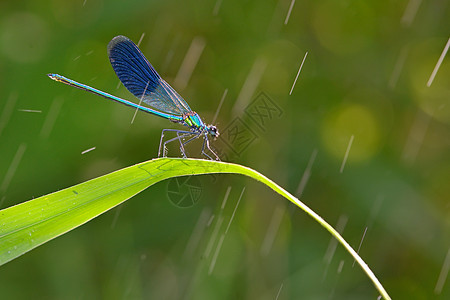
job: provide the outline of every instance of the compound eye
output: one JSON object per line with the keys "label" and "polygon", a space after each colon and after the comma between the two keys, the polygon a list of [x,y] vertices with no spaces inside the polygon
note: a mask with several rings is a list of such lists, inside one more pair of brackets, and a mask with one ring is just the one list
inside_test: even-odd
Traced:
{"label": "compound eye", "polygon": [[213,125],[210,125],[208,129],[209,129],[209,133],[213,136],[217,136],[219,135],[218,132],[217,127]]}

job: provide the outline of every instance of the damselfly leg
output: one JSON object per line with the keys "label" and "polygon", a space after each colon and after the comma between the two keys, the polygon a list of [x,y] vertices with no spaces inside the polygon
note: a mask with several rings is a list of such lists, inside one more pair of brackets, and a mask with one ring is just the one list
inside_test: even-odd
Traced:
{"label": "damselfly leg", "polygon": [[[189,131],[185,131],[173,129],[163,129],[161,135],[159,148],[158,153],[158,157],[161,157],[161,147],[162,149],[162,157],[166,157],[166,146],[167,144],[176,140],[180,141],[180,151],[183,157],[185,158],[187,157],[185,153],[184,146],[182,140],[184,138],[197,133]],[[177,137],[172,138],[168,140],[163,142],[165,131],[174,132],[177,134]]]}
{"label": "damselfly leg", "polygon": [[206,148],[213,154],[214,154],[216,160],[219,161],[220,161],[220,159],[218,155],[211,149],[208,137],[205,133],[204,140],[202,147],[202,154],[203,154],[211,160],[214,160],[203,150],[205,150],[205,146],[206,144]]}
{"label": "damselfly leg", "polygon": [[[205,151],[205,147],[213,154],[216,160],[220,161],[220,159],[216,153],[211,149],[209,141],[208,136],[199,132],[187,131],[178,130],[174,129],[164,129],[161,135],[159,149],[158,153],[158,157],[161,157],[161,148],[162,150],[162,157],[166,157],[167,151],[166,145],[174,141],[178,140],[180,144],[180,152],[185,159],[187,156],[185,150],[185,145],[198,138],[202,135],[204,135],[204,139],[201,152],[205,157],[211,160],[215,160]],[[177,137],[172,138],[168,140],[164,141],[164,135],[166,131],[173,132],[177,133]],[[182,140],[190,136],[192,136],[188,140],[184,141]]]}

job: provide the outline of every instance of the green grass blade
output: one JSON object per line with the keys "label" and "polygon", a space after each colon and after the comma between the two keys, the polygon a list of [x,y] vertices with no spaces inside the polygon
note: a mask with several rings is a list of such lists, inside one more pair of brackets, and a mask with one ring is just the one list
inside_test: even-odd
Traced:
{"label": "green grass blade", "polygon": [[42,244],[79,226],[125,201],[153,184],[166,179],[180,176],[219,173],[232,173],[245,175],[263,183],[293,203],[307,213],[332,234],[346,249],[358,263],[370,278],[381,295],[386,299],[391,299],[373,273],[359,256],[337,231],[312,210],[285,190],[263,175],[249,168],[235,164],[205,160],[189,159],[162,158],[141,163],[88,181],[63,190],[4,209],[0,211],[0,265],[4,264]]}

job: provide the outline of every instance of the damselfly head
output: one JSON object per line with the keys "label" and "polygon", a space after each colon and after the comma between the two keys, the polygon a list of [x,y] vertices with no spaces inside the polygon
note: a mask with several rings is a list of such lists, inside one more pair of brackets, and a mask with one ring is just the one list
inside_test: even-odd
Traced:
{"label": "damselfly head", "polygon": [[209,134],[215,138],[219,136],[219,132],[216,126],[212,125],[207,125],[206,127]]}

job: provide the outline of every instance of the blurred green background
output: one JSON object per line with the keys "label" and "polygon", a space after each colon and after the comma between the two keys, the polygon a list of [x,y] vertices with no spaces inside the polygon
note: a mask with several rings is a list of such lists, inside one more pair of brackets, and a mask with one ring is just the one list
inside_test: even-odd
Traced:
{"label": "blurred green background", "polygon": [[[215,122],[223,136],[213,144],[224,160],[250,166],[285,187],[341,231],[344,237],[362,256],[394,299],[450,299],[450,285],[443,265],[450,246],[450,59],[445,58],[430,87],[426,84],[449,38],[450,3],[446,1],[257,1],[219,0],[215,1],[81,0],[73,1],[46,0],[40,1],[0,1],[0,208],[4,208],[157,156],[161,128],[181,128],[163,119],[139,113],[132,125],[133,109],[47,79],[46,73],[57,73],[127,99],[135,100],[118,80],[109,63],[105,47],[114,36],[123,34],[135,41],[156,69],[209,124],[213,119],[224,93],[225,99]],[[157,184],[115,209],[5,265],[0,268],[0,299],[375,299],[379,295],[366,276],[340,245],[334,250],[330,235],[302,212],[260,184],[241,176],[219,175]],[[290,93],[305,52],[309,52],[292,93]],[[188,147],[192,157],[198,153],[198,143]],[[180,197],[185,205],[173,205],[174,197]],[[178,156],[177,147],[171,147],[168,155]],[[228,223],[242,194],[232,222]]]}

